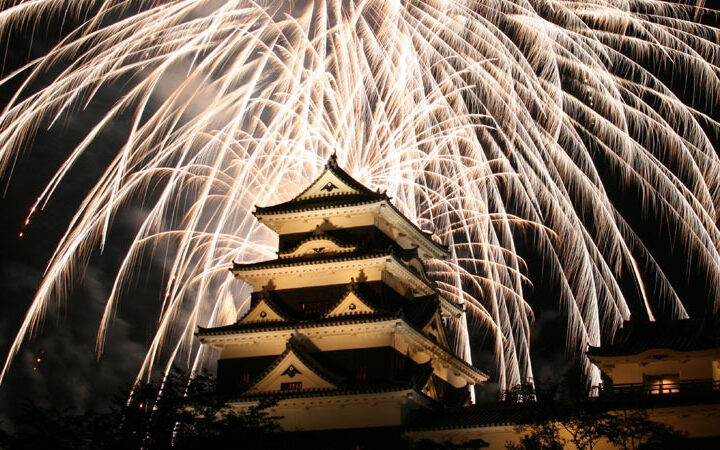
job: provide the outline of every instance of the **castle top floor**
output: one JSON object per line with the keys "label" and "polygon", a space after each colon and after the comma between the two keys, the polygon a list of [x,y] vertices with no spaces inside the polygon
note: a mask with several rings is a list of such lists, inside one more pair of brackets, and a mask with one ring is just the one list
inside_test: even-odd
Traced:
{"label": "castle top floor", "polygon": [[257,207],[254,214],[258,220],[280,235],[280,252],[290,252],[309,240],[317,240],[319,234],[333,246],[353,245],[375,249],[395,247],[399,250],[416,250],[419,259],[444,258],[448,255],[447,247],[441,244],[436,236],[422,230],[403,215],[391,202],[385,192],[373,191],[364,186],[339,167],[336,157],[332,155],[328,161],[323,171],[305,190],[289,201],[268,207]]}

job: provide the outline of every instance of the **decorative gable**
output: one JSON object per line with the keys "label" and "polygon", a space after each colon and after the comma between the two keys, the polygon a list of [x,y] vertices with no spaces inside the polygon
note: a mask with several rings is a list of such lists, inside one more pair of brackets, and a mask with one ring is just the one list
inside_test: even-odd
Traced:
{"label": "decorative gable", "polygon": [[361,299],[353,289],[346,294],[344,298],[340,300],[338,304],[325,315],[325,318],[329,318],[353,315],[366,314],[371,314],[376,312],[376,310]]}
{"label": "decorative gable", "polygon": [[324,374],[310,363],[293,347],[289,347],[279,358],[269,371],[252,385],[247,392],[249,394],[280,391],[293,391],[327,389],[337,389],[338,386],[334,383]]}
{"label": "decorative gable", "polygon": [[272,302],[265,298],[262,298],[257,304],[246,313],[244,317],[237,322],[241,325],[248,324],[253,324],[269,322],[287,322],[288,318],[281,312],[278,309]]}
{"label": "decorative gable", "polygon": [[326,169],[323,174],[319,177],[304,191],[292,200],[299,201],[319,197],[326,196],[355,195],[364,193],[359,189],[352,186],[344,181],[330,169]]}
{"label": "decorative gable", "polygon": [[305,256],[313,256],[340,253],[346,253],[355,251],[358,247],[343,243],[324,234],[318,234],[301,242],[297,247],[289,251],[279,253],[278,256],[283,259],[288,258],[293,258]]}

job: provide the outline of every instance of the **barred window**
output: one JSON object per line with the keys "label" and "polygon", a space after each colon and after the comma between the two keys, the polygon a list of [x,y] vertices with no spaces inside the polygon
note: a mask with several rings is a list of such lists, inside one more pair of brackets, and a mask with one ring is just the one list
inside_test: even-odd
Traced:
{"label": "barred window", "polygon": [[285,383],[281,383],[281,390],[284,391],[297,391],[302,390],[302,382],[287,382]]}
{"label": "barred window", "polygon": [[330,302],[316,302],[312,303],[303,303],[302,307],[304,314],[309,315],[317,315],[326,314],[329,310],[330,306]]}

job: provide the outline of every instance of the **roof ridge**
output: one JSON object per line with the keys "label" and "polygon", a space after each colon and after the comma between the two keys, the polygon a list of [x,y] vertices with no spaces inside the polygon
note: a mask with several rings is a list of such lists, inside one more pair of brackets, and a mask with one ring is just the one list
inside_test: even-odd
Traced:
{"label": "roof ridge", "polygon": [[[386,250],[352,252],[347,256],[334,255],[322,258],[293,258],[288,260],[294,259],[298,261],[285,262],[279,258],[251,263],[241,263],[233,262],[233,267],[229,270],[238,270],[242,269],[251,270],[259,270],[267,268],[288,267],[302,265],[306,263],[310,263],[315,264],[325,262],[338,262],[362,259],[369,259],[374,257],[387,256],[395,256],[394,252]],[[266,268],[261,266],[266,264]]]}
{"label": "roof ridge", "polygon": [[350,316],[340,316],[336,318],[302,320],[289,323],[282,322],[262,323],[257,323],[242,325],[234,324],[221,327],[202,327],[198,326],[198,335],[205,333],[206,336],[229,334],[236,332],[241,332],[246,333],[260,331],[278,331],[282,329],[293,329],[316,328],[326,325],[343,325],[357,323],[357,324],[400,319],[402,315],[398,314],[387,313],[370,315],[366,314],[361,314]]}

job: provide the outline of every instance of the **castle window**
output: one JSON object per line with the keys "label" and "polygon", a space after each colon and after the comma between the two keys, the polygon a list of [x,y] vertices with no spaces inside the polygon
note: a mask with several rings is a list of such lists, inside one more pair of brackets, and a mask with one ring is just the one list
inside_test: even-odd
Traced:
{"label": "castle window", "polygon": [[363,365],[360,365],[356,366],[356,379],[359,380],[366,380],[367,378],[367,366]]}
{"label": "castle window", "polygon": [[644,375],[643,385],[644,385],[646,393],[655,395],[660,394],[670,394],[679,393],[679,374],[666,374],[662,375]]}
{"label": "castle window", "polygon": [[298,391],[302,390],[302,382],[288,382],[284,383],[281,383],[281,385],[280,389],[283,391]]}
{"label": "castle window", "polygon": [[240,376],[240,380],[241,384],[248,384],[250,381],[250,374],[248,373],[242,373]]}
{"label": "castle window", "polygon": [[330,303],[326,302],[316,302],[314,303],[303,303],[302,308],[305,315],[318,315],[325,314],[329,311]]}

